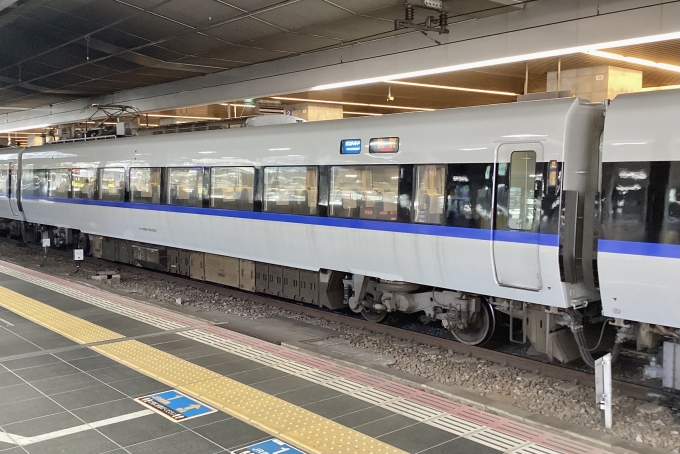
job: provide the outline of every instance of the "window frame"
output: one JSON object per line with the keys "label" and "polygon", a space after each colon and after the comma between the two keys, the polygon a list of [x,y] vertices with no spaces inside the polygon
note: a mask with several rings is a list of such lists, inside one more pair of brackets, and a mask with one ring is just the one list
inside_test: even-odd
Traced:
{"label": "window frame", "polygon": [[[129,175],[129,171],[126,171],[125,167],[101,167],[97,169],[97,184],[95,196],[95,200],[103,201],[108,202],[126,202],[126,195],[128,186],[128,182],[126,180]],[[119,196],[117,200],[110,200],[104,198],[104,189],[102,184],[104,180],[103,175],[105,171],[122,170],[121,174],[123,175],[123,183],[122,194],[119,193]]]}
{"label": "window frame", "polygon": [[[208,194],[208,207],[212,209],[221,210],[233,210],[249,212],[255,211],[257,183],[256,179],[257,169],[253,166],[215,166],[209,168],[208,175],[208,185],[209,189]],[[218,207],[214,205],[214,189],[213,185],[214,179],[214,170],[219,170],[221,169],[248,169],[252,171],[253,186],[251,187],[252,191],[250,199],[248,202],[249,208],[243,208],[243,206],[236,203],[234,207]],[[234,202],[243,202],[241,200],[234,198]]]}
{"label": "window frame", "polygon": [[[129,194],[129,202],[131,203],[155,205],[161,205],[164,191],[163,176],[163,170],[168,168],[161,167],[143,166],[139,166],[137,167],[129,167],[127,173],[127,183]],[[132,188],[132,178],[131,173],[136,170],[148,170],[151,172],[156,171],[158,172],[158,202],[153,201],[154,194],[152,188],[151,192],[151,201],[138,201],[134,200],[134,196]],[[148,199],[150,197],[142,197],[140,194],[140,198]],[[151,173],[150,178],[151,180]]]}
{"label": "window frame", "polygon": [[34,168],[32,165],[30,169],[22,168],[18,183],[20,188],[22,198],[26,197],[26,191],[24,188],[24,177],[30,170],[33,181],[32,184],[36,183],[35,182],[36,174],[40,175],[41,174],[45,181],[44,186],[45,194],[40,193],[42,188],[39,185],[37,189],[38,193],[39,194],[35,195],[35,190],[31,190],[31,195],[28,196],[28,198],[39,199],[48,199],[48,187],[49,169],[45,168]]}
{"label": "window frame", "polygon": [[[69,168],[59,167],[61,168],[51,168],[47,169],[47,181],[48,185],[47,192],[47,198],[52,198],[71,199],[71,180],[72,182],[71,173],[71,169]],[[53,187],[52,189],[51,178],[53,172],[61,171],[65,171],[65,175],[67,176],[67,188],[65,196],[58,196],[52,195]]]}
{"label": "window frame", "polygon": [[[166,175],[165,181],[166,183],[164,188],[161,188],[161,197],[160,199],[162,204],[170,206],[176,206],[192,208],[202,208],[205,206],[206,174],[206,168],[202,166],[182,166],[180,167],[169,167],[161,168],[161,181],[163,180],[162,176],[164,172]],[[172,186],[171,178],[173,170],[195,170],[200,171],[201,177],[200,192],[197,198],[197,203],[193,205],[188,205],[172,203],[171,190],[171,184]]]}
{"label": "window frame", "polygon": [[[447,191],[449,172],[449,164],[414,164],[413,169],[412,207],[413,205],[410,222],[415,224],[428,225],[445,225],[447,218],[447,202],[448,196]],[[431,167],[443,167],[444,173],[443,186],[441,196],[443,200],[441,211],[439,214],[441,220],[437,223],[427,222],[419,222],[417,218],[418,216],[418,211],[417,207],[419,204],[418,196],[420,192],[418,176],[418,170],[422,167]]]}
{"label": "window frame", "polygon": [[[319,197],[320,171],[320,165],[275,165],[273,166],[264,166],[260,168],[262,184],[262,191],[261,195],[262,207],[262,212],[278,214],[287,214],[305,216],[319,216]],[[267,169],[280,169],[282,168],[306,168],[305,172],[309,171],[308,169],[313,168],[316,172],[315,186],[317,193],[316,198],[316,202],[314,206],[314,213],[285,213],[278,211],[267,211]]]}
{"label": "window frame", "polygon": [[[74,180],[74,171],[82,171],[82,170],[94,172],[94,183],[90,183],[92,186],[92,198],[83,198],[89,200],[98,200],[97,196],[99,184],[99,168],[86,168],[78,167],[70,169],[70,194],[69,198],[75,198],[75,192],[73,188]],[[78,197],[78,199],[83,199],[82,197]],[[81,193],[83,191],[78,191]]]}
{"label": "window frame", "polygon": [[[399,216],[399,206],[400,190],[402,179],[401,173],[402,165],[393,163],[381,163],[379,164],[348,164],[332,165],[328,166],[328,217],[337,218],[391,222],[401,222]],[[359,211],[359,215],[347,217],[333,214],[334,210],[331,201],[333,198],[335,178],[334,169],[339,168],[354,168],[372,169],[380,167],[383,168],[391,167],[396,169],[397,180],[394,186],[395,191],[390,191],[397,196],[396,219],[378,219],[379,212],[375,214],[375,218],[371,218],[361,217],[361,211]],[[361,203],[365,205],[365,201],[362,195]],[[374,190],[373,184],[370,189]]]}

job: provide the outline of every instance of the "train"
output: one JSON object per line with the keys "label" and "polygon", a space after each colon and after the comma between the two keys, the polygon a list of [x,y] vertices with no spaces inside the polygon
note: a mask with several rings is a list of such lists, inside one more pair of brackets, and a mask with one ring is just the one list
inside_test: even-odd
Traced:
{"label": "train", "polygon": [[378,324],[399,313],[417,314],[423,323],[441,323],[460,342],[477,346],[489,340],[502,320],[509,328],[509,341],[530,344],[552,360],[566,362],[580,358],[592,365],[593,346],[607,329],[608,349],[633,341],[638,349],[655,349],[664,341],[680,339],[680,175],[680,90],[625,94],[603,104],[573,97],[361,118],[83,141],[1,151],[0,156],[0,229],[31,243],[50,238],[52,247],[78,247],[95,256],[314,304],[334,310],[347,308]]}

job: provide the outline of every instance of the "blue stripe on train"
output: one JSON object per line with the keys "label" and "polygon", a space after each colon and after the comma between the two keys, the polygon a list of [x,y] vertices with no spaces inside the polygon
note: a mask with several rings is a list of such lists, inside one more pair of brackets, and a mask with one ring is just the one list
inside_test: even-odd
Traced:
{"label": "blue stripe on train", "polygon": [[485,229],[418,224],[356,219],[261,212],[257,212],[151,204],[81,199],[23,197],[25,199],[74,204],[112,207],[152,211],[192,214],[256,220],[336,227],[424,235],[461,238],[490,241],[492,238],[497,241],[510,242],[526,244],[539,244],[543,246],[559,246],[559,235],[516,231],[493,231]]}
{"label": "blue stripe on train", "polygon": [[615,253],[619,254],[638,255],[657,257],[674,258],[680,258],[680,245],[652,243],[611,240],[606,240],[602,239],[598,241],[598,248],[599,252]]}

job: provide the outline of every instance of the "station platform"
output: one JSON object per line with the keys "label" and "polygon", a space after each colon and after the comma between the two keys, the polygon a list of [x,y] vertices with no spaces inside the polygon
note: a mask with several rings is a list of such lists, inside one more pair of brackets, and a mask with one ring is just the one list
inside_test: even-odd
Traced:
{"label": "station platform", "polygon": [[140,454],[144,453],[183,454],[232,453],[236,454],[359,453],[485,454],[500,453],[529,454],[605,454],[604,450],[442,398],[357,369],[239,333],[213,323],[116,294],[0,261],[0,453]]}

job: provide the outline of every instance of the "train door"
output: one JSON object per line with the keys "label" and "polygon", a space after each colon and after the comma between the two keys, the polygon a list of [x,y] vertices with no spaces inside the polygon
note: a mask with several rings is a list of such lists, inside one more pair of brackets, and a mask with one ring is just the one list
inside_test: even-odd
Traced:
{"label": "train door", "polygon": [[543,146],[539,143],[528,143],[524,144],[503,144],[498,147],[496,154],[495,195],[495,213],[493,225],[492,252],[494,269],[497,280],[500,285],[531,290],[541,290],[542,284],[539,257],[540,193],[541,166],[543,158]]}

